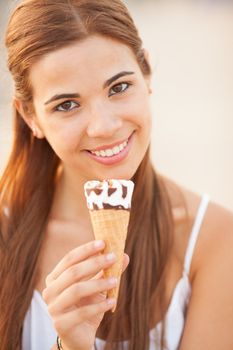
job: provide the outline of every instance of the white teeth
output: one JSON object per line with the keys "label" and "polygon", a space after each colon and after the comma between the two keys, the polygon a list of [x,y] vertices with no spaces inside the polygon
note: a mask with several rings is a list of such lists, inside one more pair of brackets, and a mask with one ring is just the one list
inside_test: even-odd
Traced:
{"label": "white teeth", "polygon": [[[105,157],[106,156],[105,151],[102,150],[99,152],[98,153],[100,153],[100,156]],[[93,152],[94,154],[98,155],[97,152],[95,152],[97,153]]]}
{"label": "white teeth", "polygon": [[106,152],[107,157],[109,157],[113,155],[113,151],[109,149],[108,149],[104,152]]}
{"label": "white teeth", "polygon": [[119,147],[117,146],[116,145],[113,149],[113,153],[116,154],[118,154],[120,151]]}
{"label": "white teeth", "polygon": [[113,147],[115,148],[103,150],[97,151],[91,151],[91,153],[97,156],[106,157],[110,157],[119,153],[127,146],[128,140],[124,142],[118,146]]}

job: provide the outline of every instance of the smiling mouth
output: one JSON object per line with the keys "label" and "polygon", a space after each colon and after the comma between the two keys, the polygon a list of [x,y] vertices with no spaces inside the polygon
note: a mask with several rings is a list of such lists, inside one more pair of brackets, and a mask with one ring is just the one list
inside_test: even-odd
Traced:
{"label": "smiling mouth", "polygon": [[117,146],[115,146],[112,148],[107,149],[103,150],[95,151],[90,151],[91,154],[101,157],[111,157],[120,153],[126,147],[128,143],[128,138],[126,141],[122,143]]}
{"label": "smiling mouth", "polygon": [[126,148],[128,143],[131,136],[128,139],[121,143],[111,148],[109,147],[110,148],[99,149],[95,151],[91,151],[90,149],[89,153],[93,154],[95,156],[106,158],[114,156],[120,153]]}

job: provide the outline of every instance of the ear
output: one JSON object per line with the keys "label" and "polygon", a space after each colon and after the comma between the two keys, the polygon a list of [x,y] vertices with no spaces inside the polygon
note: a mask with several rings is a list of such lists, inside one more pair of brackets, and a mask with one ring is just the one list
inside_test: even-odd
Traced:
{"label": "ear", "polygon": [[26,109],[25,106],[22,101],[16,98],[13,99],[14,106],[19,113],[20,115],[31,130],[33,134],[34,137],[41,139],[45,137],[43,132],[40,127],[37,119],[36,118],[35,114],[28,112],[30,111]]}
{"label": "ear", "polygon": [[[151,84],[151,75],[147,75],[146,77],[145,75],[146,84],[147,82],[148,91],[151,95],[152,91]],[[146,60],[148,63],[149,65],[150,63],[150,59],[148,49],[147,51],[144,47],[143,50],[144,56]]]}

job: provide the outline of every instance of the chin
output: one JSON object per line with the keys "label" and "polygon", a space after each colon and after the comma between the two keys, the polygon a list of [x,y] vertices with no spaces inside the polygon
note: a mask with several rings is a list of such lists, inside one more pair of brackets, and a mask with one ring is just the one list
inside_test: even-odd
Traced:
{"label": "chin", "polygon": [[[122,180],[120,179],[130,180],[134,176],[136,172],[138,167],[127,167],[127,169],[124,169],[124,167],[119,167],[118,169],[114,168],[110,169],[107,169],[105,172],[104,169],[101,173],[95,174],[95,179],[99,180],[110,179],[117,179]],[[93,180],[94,175],[94,173],[92,178]]]}

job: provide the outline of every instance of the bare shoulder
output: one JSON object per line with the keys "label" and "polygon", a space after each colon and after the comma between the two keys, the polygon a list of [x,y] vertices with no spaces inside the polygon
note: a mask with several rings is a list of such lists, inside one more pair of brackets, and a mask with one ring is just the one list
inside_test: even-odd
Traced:
{"label": "bare shoulder", "polygon": [[199,238],[197,243],[195,260],[196,270],[197,272],[205,266],[212,263],[224,265],[227,270],[231,265],[231,271],[233,271],[233,213],[216,203],[210,201],[203,222]]}
{"label": "bare shoulder", "polygon": [[[233,212],[214,202],[210,199],[203,220],[198,237],[191,266],[191,279],[193,279],[197,271],[200,269],[213,259],[217,259],[222,255],[227,254],[231,259],[233,252]],[[177,185],[168,179],[167,184],[173,208],[175,223],[179,226],[180,222],[184,221],[183,230],[179,230],[175,237],[175,242],[180,248],[179,254],[181,259],[183,258],[185,253],[192,229],[196,219],[198,210],[201,204],[202,196],[191,191],[183,187]]]}
{"label": "bare shoulder", "polygon": [[[210,199],[203,220],[194,252],[190,275],[192,280],[194,279],[197,273],[211,264],[225,266],[227,270],[230,266],[233,270],[233,213],[219,204],[214,202]],[[183,193],[186,200],[188,211],[190,213],[189,218],[191,224],[194,224],[198,209],[200,205],[202,197],[184,189],[183,188]],[[222,263],[224,259],[225,263]]]}
{"label": "bare shoulder", "polygon": [[[183,336],[181,341],[180,350],[200,350],[208,349],[217,350],[221,349],[228,350],[233,349],[233,305],[232,301],[233,291],[233,216],[232,212],[215,203],[210,200],[199,233],[192,260],[190,276],[192,290],[187,312],[187,316],[185,324]],[[190,192],[182,188],[180,188],[186,204],[190,219],[190,224],[194,222],[201,201],[201,197]],[[181,235],[181,241],[185,240],[184,236]],[[187,232],[187,237],[191,234]]]}

